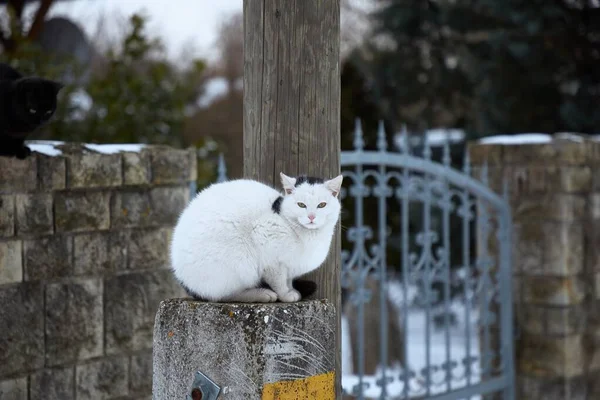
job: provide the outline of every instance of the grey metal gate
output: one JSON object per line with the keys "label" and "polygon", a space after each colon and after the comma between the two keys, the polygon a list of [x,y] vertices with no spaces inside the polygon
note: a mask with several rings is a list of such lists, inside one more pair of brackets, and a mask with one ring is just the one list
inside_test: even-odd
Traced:
{"label": "grey metal gate", "polygon": [[[511,280],[511,217],[505,188],[502,196],[488,187],[487,168],[485,164],[473,172],[467,155],[459,170],[453,167],[448,141],[439,150],[441,162],[434,161],[431,148],[426,141],[419,156],[404,146],[400,152],[388,152],[383,124],[379,126],[375,151],[366,151],[360,124],[357,120],[353,151],[342,152],[341,163],[345,180],[343,217],[342,285],[344,289],[343,348],[343,391],[352,398],[405,399],[411,398],[447,400],[488,398],[514,400],[513,334]],[[365,366],[374,358],[378,368]],[[404,137],[401,143],[408,144],[408,138]]]}

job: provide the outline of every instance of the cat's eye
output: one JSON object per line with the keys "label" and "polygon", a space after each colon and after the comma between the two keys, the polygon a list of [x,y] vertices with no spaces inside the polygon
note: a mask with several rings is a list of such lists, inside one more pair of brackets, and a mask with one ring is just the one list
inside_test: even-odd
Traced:
{"label": "cat's eye", "polygon": [[300,202],[298,202],[297,205],[301,208],[306,208],[306,205],[304,203]]}
{"label": "cat's eye", "polygon": [[318,204],[317,208],[324,208],[326,206],[326,202],[322,202]]}

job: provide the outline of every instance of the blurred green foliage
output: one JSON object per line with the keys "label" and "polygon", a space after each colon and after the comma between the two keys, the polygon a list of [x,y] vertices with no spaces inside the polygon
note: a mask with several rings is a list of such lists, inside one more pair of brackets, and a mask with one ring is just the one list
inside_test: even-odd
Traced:
{"label": "blurred green foliage", "polygon": [[12,51],[2,53],[3,60],[25,75],[35,75],[64,82],[66,87],[60,92],[58,108],[51,122],[31,135],[30,139],[38,139],[94,143],[137,143],[162,144],[177,147],[193,146],[199,148],[198,171],[198,186],[202,187],[215,179],[218,148],[208,139],[200,139],[196,142],[188,143],[184,140],[183,129],[189,110],[194,108],[203,88],[203,74],[207,65],[203,60],[195,59],[185,64],[173,62],[164,55],[163,46],[159,38],[152,37],[146,28],[146,18],[135,13],[129,19],[129,25],[125,34],[118,43],[95,56],[93,65],[79,65],[72,57],[44,52],[37,44],[28,41],[16,34],[12,38],[17,44]]}
{"label": "blurred green foliage", "polygon": [[375,0],[381,7],[372,15],[375,27],[373,40],[354,55],[373,83],[380,105],[386,112],[386,116],[397,123],[404,122],[416,130],[442,126],[466,129],[472,137],[503,133],[571,131],[589,133],[600,132],[600,114],[596,111],[600,96],[600,8],[596,2],[584,0],[505,0]]}

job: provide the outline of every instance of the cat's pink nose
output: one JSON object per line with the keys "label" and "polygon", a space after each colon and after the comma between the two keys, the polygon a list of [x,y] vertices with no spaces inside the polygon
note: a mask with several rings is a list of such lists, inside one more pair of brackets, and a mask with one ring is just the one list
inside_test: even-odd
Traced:
{"label": "cat's pink nose", "polygon": [[315,219],[316,215],[315,217],[315,214],[309,214],[308,217],[311,222]]}

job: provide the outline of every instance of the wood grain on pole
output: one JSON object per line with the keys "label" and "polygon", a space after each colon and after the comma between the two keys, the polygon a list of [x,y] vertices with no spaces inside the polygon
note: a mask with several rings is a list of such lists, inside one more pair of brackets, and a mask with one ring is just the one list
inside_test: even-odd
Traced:
{"label": "wood grain on pole", "polygon": [[[244,176],[280,187],[279,173],[283,172],[289,175],[305,174],[327,178],[332,178],[340,173],[340,79],[339,58],[340,36],[340,0],[244,0]],[[324,266],[309,276],[319,284],[317,298],[325,298],[333,303],[338,311],[337,326],[337,387],[340,391],[340,254],[341,240],[338,228],[329,259]]]}

